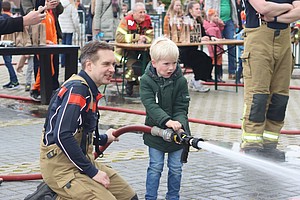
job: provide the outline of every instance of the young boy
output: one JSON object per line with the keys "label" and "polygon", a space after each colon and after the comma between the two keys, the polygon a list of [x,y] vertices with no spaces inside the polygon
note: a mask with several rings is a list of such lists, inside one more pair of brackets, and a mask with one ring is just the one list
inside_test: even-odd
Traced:
{"label": "young boy", "polygon": [[[186,79],[183,75],[181,69],[178,64],[179,50],[175,43],[166,38],[158,38],[151,44],[150,51],[151,61],[146,68],[145,73],[141,78],[140,83],[140,95],[142,102],[146,109],[146,117],[145,124],[149,126],[156,126],[164,129],[169,128],[179,132],[184,131],[188,134],[190,134],[187,116],[190,98]],[[182,149],[182,145],[179,145],[174,142],[166,142],[161,137],[153,136],[150,134],[143,134],[144,143],[149,147],[149,154],[150,160],[147,172],[146,189],[145,199],[157,199],[157,195],[161,174],[163,170],[165,153],[168,153],[168,190],[165,198],[174,200],[179,199],[180,184],[181,180],[182,164],[181,159]]]}

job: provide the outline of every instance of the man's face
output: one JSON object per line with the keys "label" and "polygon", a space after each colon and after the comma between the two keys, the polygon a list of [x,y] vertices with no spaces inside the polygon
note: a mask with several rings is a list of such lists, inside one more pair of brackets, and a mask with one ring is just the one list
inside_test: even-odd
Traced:
{"label": "man's face", "polygon": [[133,17],[136,22],[140,23],[144,21],[145,19],[146,12],[144,7],[140,6],[139,5],[133,13]]}
{"label": "man's face", "polygon": [[100,59],[95,62],[87,61],[85,70],[98,87],[105,84],[109,84],[110,83],[112,78],[115,71],[114,67],[116,62],[115,59],[114,54],[112,50],[100,50],[97,52],[100,58]]}

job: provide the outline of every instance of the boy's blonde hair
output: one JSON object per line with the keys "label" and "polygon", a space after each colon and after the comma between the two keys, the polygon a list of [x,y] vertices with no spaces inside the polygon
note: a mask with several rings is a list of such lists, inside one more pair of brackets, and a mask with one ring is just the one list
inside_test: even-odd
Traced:
{"label": "boy's blonde hair", "polygon": [[151,60],[159,61],[165,59],[170,59],[175,60],[177,61],[179,57],[179,50],[177,46],[174,42],[169,39],[165,37],[157,37],[159,38],[155,39],[151,45],[150,50],[150,54]]}

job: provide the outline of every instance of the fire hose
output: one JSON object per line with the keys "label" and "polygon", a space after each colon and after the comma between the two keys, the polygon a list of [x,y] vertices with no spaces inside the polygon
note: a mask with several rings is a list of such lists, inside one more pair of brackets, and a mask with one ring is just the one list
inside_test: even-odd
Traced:
{"label": "fire hose", "polygon": [[[237,129],[241,129],[241,125],[237,124],[236,124],[221,122],[206,120],[199,119],[195,118],[189,118],[189,122],[202,124],[216,126],[228,128]],[[136,110],[123,108],[117,107],[103,106],[99,106],[99,109],[104,110],[112,111],[117,112],[123,112],[128,113],[141,115],[145,115],[145,111]],[[28,101],[34,101],[30,98],[17,96],[13,96],[4,94],[0,94],[0,98],[17,99],[17,100]],[[280,134],[293,135],[300,135],[300,130],[281,130]],[[300,91],[300,87],[294,86],[289,87],[297,87],[297,91],[299,89]]]}
{"label": "fire hose", "polygon": [[[182,162],[187,162],[188,154],[188,150],[189,146],[199,149],[198,146],[198,142],[200,141],[204,141],[203,139],[199,138],[200,139],[191,137],[193,136],[188,136],[185,132],[177,133],[176,133],[171,129],[161,129],[157,127],[151,127],[143,125],[128,125],[130,126],[125,126],[115,130],[112,134],[116,137],[118,137],[123,134],[127,132],[135,132],[140,131],[148,134],[152,134],[153,136],[157,136],[161,137],[166,141],[170,142],[174,141],[178,144],[184,145],[184,148],[181,159],[182,159]],[[40,174],[20,174],[16,175],[0,175],[0,184],[4,181],[16,181],[33,180],[37,180],[42,179],[42,175]],[[99,149],[102,154],[111,143],[107,143],[106,145],[100,147]],[[94,153],[95,158],[102,155],[96,155],[98,154]]]}

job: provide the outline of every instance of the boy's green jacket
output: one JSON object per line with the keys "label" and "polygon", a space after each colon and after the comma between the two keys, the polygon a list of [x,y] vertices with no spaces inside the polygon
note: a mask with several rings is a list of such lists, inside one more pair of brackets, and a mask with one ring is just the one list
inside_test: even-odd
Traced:
{"label": "boy's green jacket", "polygon": [[[175,72],[168,78],[159,77],[156,72],[156,69],[152,65],[150,61],[144,74],[141,78],[140,83],[140,95],[142,102],[146,109],[146,114],[145,125],[150,126],[156,126],[160,128],[166,129],[167,128],[165,124],[170,119],[178,121],[183,125],[183,129],[190,135],[190,131],[188,123],[188,112],[190,97],[188,90],[187,81],[183,75],[181,69],[179,65],[177,65]],[[143,138],[145,144],[151,147],[164,152],[172,152],[181,149],[183,145],[179,145],[173,142],[166,142],[160,137],[149,134],[144,134]]]}

